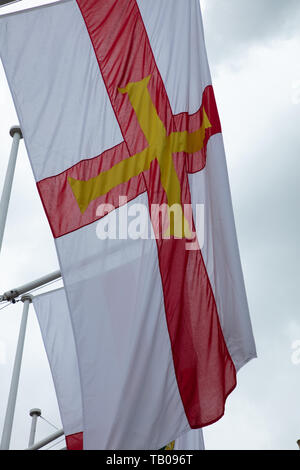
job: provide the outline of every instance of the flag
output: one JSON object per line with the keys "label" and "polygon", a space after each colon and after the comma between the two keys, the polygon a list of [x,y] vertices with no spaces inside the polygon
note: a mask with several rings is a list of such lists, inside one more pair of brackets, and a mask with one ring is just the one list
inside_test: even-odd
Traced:
{"label": "flag", "polygon": [[208,425],[223,417],[226,397],[236,387],[236,371],[256,355],[238,249],[220,124],[206,54],[199,0],[152,0],[71,0],[62,3],[0,18],[0,53],[17,112],[38,189],[54,238],[65,287],[76,347],[82,394],[84,449],[158,449],[187,431]]}
{"label": "flag", "polygon": [[[39,324],[53,379],[68,450],[82,450],[83,446],[83,431],[82,406],[80,380],[76,350],[72,327],[64,288],[61,288],[33,297],[33,304]],[[204,445],[202,429],[188,431],[164,448],[167,450],[204,450]]]}
{"label": "flag", "polygon": [[73,332],[64,287],[33,297],[33,304],[39,324],[54,384],[58,404],[68,450],[82,450],[83,441],[82,436],[83,427],[81,394],[79,370]]}
{"label": "flag", "polygon": [[176,440],[174,444],[174,450],[203,450],[205,449],[202,429],[195,429],[193,430],[192,430],[187,433],[185,433],[178,438]]}
{"label": "flag", "polygon": [[202,429],[193,429],[186,433],[185,433],[177,438],[175,442],[174,440],[161,450],[205,450],[203,434]]}

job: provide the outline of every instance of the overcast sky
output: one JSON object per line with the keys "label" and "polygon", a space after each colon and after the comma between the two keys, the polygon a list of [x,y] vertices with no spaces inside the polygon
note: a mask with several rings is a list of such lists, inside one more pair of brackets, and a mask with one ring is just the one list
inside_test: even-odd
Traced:
{"label": "overcast sky", "polygon": [[[296,440],[300,438],[300,364],[292,360],[294,342],[300,340],[299,263],[299,211],[300,143],[299,135],[300,113],[300,0],[202,0],[204,25],[210,67],[222,124],[240,250],[258,356],[239,372],[237,389],[228,397],[224,418],[204,430],[206,449],[297,449]],[[54,244],[37,192],[23,142],[20,147],[7,224],[0,260],[0,293],[18,285],[57,269],[58,265]],[[29,408],[40,407],[44,416],[57,426],[61,426],[53,385],[39,330],[32,308],[29,318],[11,448],[23,449],[27,445],[30,427]],[[0,311],[0,430],[3,423],[22,308],[21,302]],[[17,120],[7,83],[0,63],[0,184],[2,188],[11,144],[9,129]],[[41,419],[38,424],[37,439],[43,438],[55,429]]]}

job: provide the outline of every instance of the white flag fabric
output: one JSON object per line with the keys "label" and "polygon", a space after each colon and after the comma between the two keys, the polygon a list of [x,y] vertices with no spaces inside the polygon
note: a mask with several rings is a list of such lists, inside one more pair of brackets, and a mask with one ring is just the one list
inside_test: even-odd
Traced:
{"label": "white flag fabric", "polygon": [[[59,407],[61,418],[66,439],[67,448],[70,450],[81,450],[83,442],[83,430],[82,407],[80,380],[77,356],[70,317],[64,288],[61,288],[33,297],[33,303],[38,320],[52,375]],[[204,450],[204,443],[202,429],[188,431],[176,439],[174,446],[174,450]]]}
{"label": "white flag fabric", "polygon": [[[54,238],[65,287],[76,347],[82,394],[84,449],[159,449],[187,431],[209,425],[222,417],[227,396],[236,387],[236,371],[256,355],[238,249],[220,124],[206,56],[199,0],[105,0],[71,0],[66,2],[0,18],[0,54],[15,104],[37,186]],[[155,209],[166,206],[167,216],[161,227],[155,218]],[[171,211],[175,207],[179,211],[180,223],[172,222]]]}
{"label": "white flag fabric", "polygon": [[202,429],[196,429],[188,432],[176,439],[174,446],[174,450],[205,450],[204,440],[203,435]]}
{"label": "white flag fabric", "polygon": [[33,297],[33,304],[38,320],[42,336],[52,375],[68,450],[79,450],[82,446],[82,434],[83,429],[82,406],[80,380],[76,350],[72,326],[64,288],[61,288]]}

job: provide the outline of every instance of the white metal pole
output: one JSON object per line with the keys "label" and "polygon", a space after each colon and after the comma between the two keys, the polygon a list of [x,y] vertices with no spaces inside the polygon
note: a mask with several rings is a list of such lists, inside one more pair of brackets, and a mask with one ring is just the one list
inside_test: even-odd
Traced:
{"label": "white metal pole", "polygon": [[61,430],[58,430],[49,436],[43,439],[27,449],[25,450],[37,450],[43,447],[49,443],[55,440],[59,437],[65,434],[63,429],[59,429]]}
{"label": "white metal pole", "polygon": [[33,408],[35,409],[31,409],[29,413],[32,418],[30,433],[28,445],[28,447],[30,447],[34,445],[36,429],[37,421],[38,417],[41,416],[41,410],[37,408]]}
{"label": "white metal pole", "polygon": [[8,450],[10,443],[14,415],[18,388],[20,373],[22,359],[24,344],[26,329],[28,314],[29,304],[31,303],[32,299],[30,295],[24,295],[21,299],[24,304],[17,347],[14,364],[12,377],[9,394],[4,424],[1,443],[0,449],[4,450]]}
{"label": "white metal pole", "polygon": [[19,287],[15,288],[12,289],[6,292],[2,295],[0,295],[0,301],[11,301],[15,298],[30,291],[35,288],[40,287],[54,280],[61,278],[61,273],[58,269],[57,271],[51,273],[40,278],[25,284]]}
{"label": "white metal pole", "polygon": [[20,127],[14,125],[10,130],[10,134],[13,138],[13,140],[7,170],[4,184],[0,204],[0,252],[1,250],[2,244],[5,227],[8,209],[9,202],[10,198],[12,185],[15,169],[18,150],[19,146],[19,142],[22,137],[22,133]]}

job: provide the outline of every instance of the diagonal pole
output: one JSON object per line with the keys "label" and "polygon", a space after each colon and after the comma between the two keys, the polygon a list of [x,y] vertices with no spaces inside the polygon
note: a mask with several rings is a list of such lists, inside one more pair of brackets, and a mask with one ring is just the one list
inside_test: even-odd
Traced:
{"label": "diagonal pole", "polygon": [[15,298],[20,296],[44,285],[50,283],[50,282],[61,278],[61,273],[58,269],[57,271],[51,273],[43,276],[35,280],[13,289],[7,291],[2,295],[0,295],[0,302],[7,301],[14,301]]}
{"label": "diagonal pole", "polygon": [[15,169],[18,150],[19,146],[19,142],[22,137],[22,133],[19,126],[13,126],[10,130],[10,134],[13,138],[13,140],[7,170],[4,184],[0,204],[0,252],[1,250],[2,244],[5,227],[8,209],[11,192],[12,185]]}
{"label": "diagonal pole", "polygon": [[0,449],[3,450],[8,450],[10,444],[12,428],[14,416],[16,402],[20,373],[23,352],[25,337],[28,314],[29,306],[32,300],[31,296],[27,294],[22,297],[21,299],[23,303],[23,310],[20,328],[18,341],[14,364],[13,371],[10,388],[8,401],[5,418]]}
{"label": "diagonal pole", "polygon": [[[31,446],[24,450],[37,450],[43,447],[49,443],[54,441],[55,440],[59,437],[64,435],[64,431],[65,430],[61,429],[54,432],[54,433],[45,438]],[[66,450],[66,448],[62,448],[64,449],[59,449],[62,450]]]}

